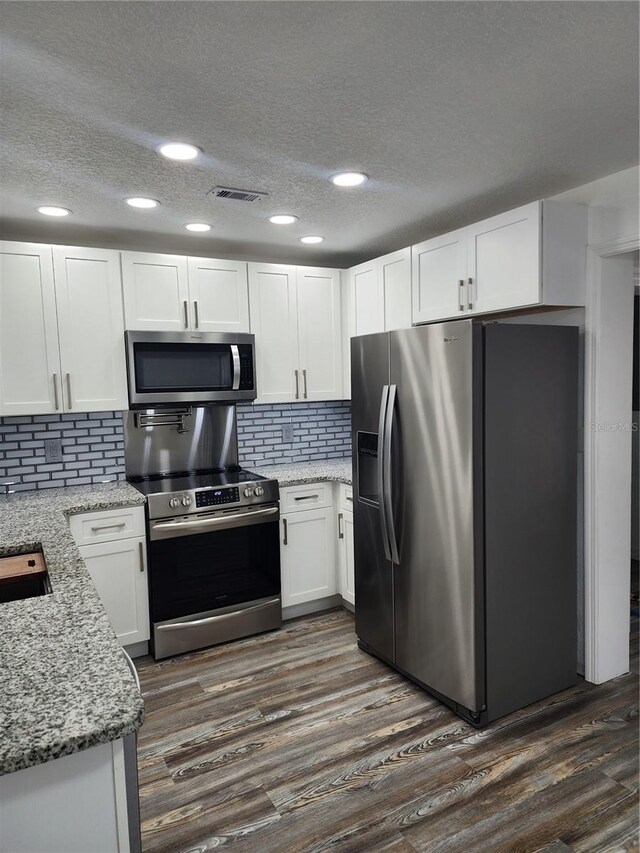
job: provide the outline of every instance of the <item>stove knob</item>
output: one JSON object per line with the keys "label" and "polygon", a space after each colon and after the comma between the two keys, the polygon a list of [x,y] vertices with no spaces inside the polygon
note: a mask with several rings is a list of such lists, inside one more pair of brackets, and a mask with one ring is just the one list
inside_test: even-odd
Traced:
{"label": "stove knob", "polygon": [[189,496],[184,496],[181,501],[183,506],[188,507],[191,503],[191,497]]}
{"label": "stove knob", "polygon": [[249,498],[250,497],[253,495],[253,491],[252,489],[247,487],[248,488],[245,488],[243,493],[245,497]]}
{"label": "stove knob", "polygon": [[264,488],[261,486],[257,486],[255,489],[255,495],[258,496],[262,496],[264,493]]}
{"label": "stove knob", "polygon": [[171,508],[175,508],[179,506],[179,499],[174,497],[170,499],[169,504]]}

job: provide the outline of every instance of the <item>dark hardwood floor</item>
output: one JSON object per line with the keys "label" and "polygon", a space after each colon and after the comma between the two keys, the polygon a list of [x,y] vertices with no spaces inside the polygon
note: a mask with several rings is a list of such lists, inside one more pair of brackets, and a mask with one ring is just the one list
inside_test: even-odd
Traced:
{"label": "dark hardwood floor", "polygon": [[400,676],[356,648],[352,615],[338,611],[289,623],[280,631],[158,663],[147,657],[138,662],[147,712],[139,738],[140,791],[144,853],[230,849],[238,853],[308,853],[331,850],[370,853],[414,853],[418,851],[543,851],[547,853],[638,850],[638,626],[636,617],[632,637],[633,672],[598,688],[584,683],[514,714],[479,732]]}

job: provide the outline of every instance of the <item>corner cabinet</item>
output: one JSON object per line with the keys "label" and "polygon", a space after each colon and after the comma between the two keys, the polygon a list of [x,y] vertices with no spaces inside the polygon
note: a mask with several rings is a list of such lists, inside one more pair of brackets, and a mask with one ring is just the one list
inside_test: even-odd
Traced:
{"label": "corner cabinet", "polygon": [[226,260],[131,252],[122,252],[122,283],[124,298],[126,328],[131,330],[154,331],[170,331],[197,330],[207,332],[249,332],[249,313],[246,263]]}
{"label": "corner cabinet", "polygon": [[413,323],[420,323],[539,306],[584,306],[585,271],[587,239],[587,209],[583,206],[551,201],[538,201],[416,245],[412,249],[413,279],[412,283]]}
{"label": "corner cabinet", "polygon": [[123,339],[124,326],[120,287],[120,269],[118,252],[106,250],[5,242],[0,245],[0,415],[25,415],[75,411],[121,410],[128,406]]}
{"label": "corner cabinet", "polygon": [[342,398],[341,303],[339,270],[270,264],[249,264],[249,293],[252,331],[256,338],[258,403],[334,400]]}

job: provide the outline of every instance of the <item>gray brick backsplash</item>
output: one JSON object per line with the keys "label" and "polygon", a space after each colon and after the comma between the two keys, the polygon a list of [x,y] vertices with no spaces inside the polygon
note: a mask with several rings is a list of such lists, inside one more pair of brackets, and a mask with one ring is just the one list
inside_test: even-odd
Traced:
{"label": "gray brick backsplash", "polygon": [[[239,462],[246,467],[253,465],[308,461],[349,456],[351,452],[351,413],[349,401],[330,401],[315,403],[259,404],[241,404],[237,405]],[[293,441],[289,443],[283,441],[282,428],[286,425],[293,425]]]}
{"label": "gray brick backsplash", "polygon": [[[86,484],[125,479],[123,422],[121,412],[106,412],[8,417],[0,420],[0,493]],[[350,405],[348,401],[259,405],[239,404],[237,408],[239,461],[246,466],[347,457],[351,451],[350,428]],[[47,464],[44,455],[44,441],[48,438],[61,438],[63,454],[59,462]],[[284,425],[292,425],[293,441],[289,443],[283,441]]]}
{"label": "gray brick backsplash", "polygon": [[[124,478],[124,441],[122,413],[108,411],[92,413],[70,413],[59,415],[42,415],[0,418],[0,493],[86,484]],[[60,462],[46,464],[44,454],[44,441],[49,438],[61,438],[63,454]]]}

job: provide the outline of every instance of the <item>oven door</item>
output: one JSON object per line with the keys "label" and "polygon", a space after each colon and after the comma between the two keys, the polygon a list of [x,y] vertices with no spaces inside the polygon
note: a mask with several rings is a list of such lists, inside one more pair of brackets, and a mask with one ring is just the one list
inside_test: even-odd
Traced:
{"label": "oven door", "polygon": [[165,405],[229,402],[255,399],[254,336],[249,334],[136,332],[126,331],[126,341],[129,399],[132,408],[150,408]]}
{"label": "oven door", "polygon": [[241,510],[227,510],[180,518],[149,521],[148,553],[153,652],[156,659],[280,627],[281,621],[279,525],[279,505]]}

